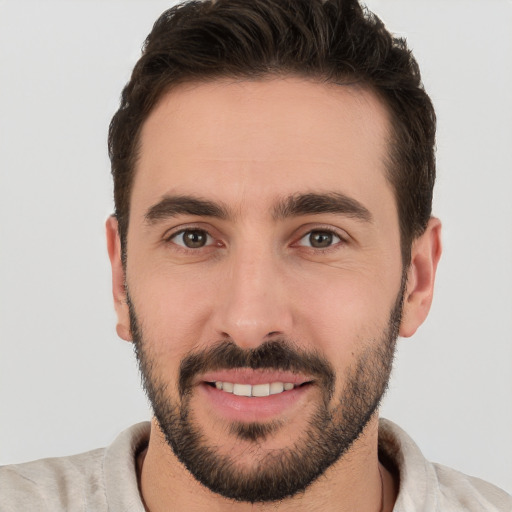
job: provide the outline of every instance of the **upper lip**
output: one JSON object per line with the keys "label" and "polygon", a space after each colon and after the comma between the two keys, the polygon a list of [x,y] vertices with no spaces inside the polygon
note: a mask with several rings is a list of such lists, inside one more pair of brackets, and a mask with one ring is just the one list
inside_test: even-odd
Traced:
{"label": "upper lip", "polygon": [[204,382],[225,382],[254,385],[270,383],[276,382],[289,383],[296,385],[300,385],[313,380],[311,377],[303,374],[296,374],[289,371],[284,371],[269,369],[263,369],[237,368],[235,369],[224,369],[207,372],[199,377],[197,383]]}

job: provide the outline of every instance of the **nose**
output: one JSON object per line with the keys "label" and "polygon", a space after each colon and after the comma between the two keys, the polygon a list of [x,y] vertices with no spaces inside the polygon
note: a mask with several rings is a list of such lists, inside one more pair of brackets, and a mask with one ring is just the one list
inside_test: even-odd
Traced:
{"label": "nose", "polygon": [[255,348],[265,341],[278,336],[290,337],[292,326],[292,308],[287,291],[286,281],[284,277],[282,264],[277,256],[269,249],[247,247],[242,250],[233,252],[226,263],[225,273],[218,293],[214,316],[216,333],[223,338],[228,337],[242,348]]}

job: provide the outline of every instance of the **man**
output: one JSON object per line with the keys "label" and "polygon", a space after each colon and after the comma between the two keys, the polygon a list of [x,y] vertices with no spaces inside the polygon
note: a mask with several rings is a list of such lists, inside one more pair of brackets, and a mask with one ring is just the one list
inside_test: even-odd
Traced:
{"label": "man", "polygon": [[1,510],[232,510],[258,509],[299,510],[511,510],[511,498],[491,485],[426,461],[410,438],[394,424],[378,419],[378,407],[389,378],[397,335],[411,336],[428,315],[440,251],[440,222],[431,216],[435,120],[433,108],[421,85],[419,71],[403,41],[392,39],[379,21],[353,1],[224,1],[188,4],[165,13],[156,23],[112,121],[109,140],[117,214],[106,223],[119,337],[133,342],[146,389],[155,413],[151,426],[137,425],[120,435],[108,449],[3,469]]}

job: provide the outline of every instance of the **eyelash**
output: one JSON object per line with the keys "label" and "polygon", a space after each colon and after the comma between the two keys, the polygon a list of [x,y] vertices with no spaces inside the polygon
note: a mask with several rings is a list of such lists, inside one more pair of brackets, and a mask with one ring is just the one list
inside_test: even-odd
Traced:
{"label": "eyelash", "polygon": [[[318,251],[324,251],[332,248],[345,241],[339,234],[334,231],[330,229],[312,229],[306,233],[298,240],[297,245]],[[329,235],[333,238],[337,239],[337,241],[333,241],[326,247],[315,247],[311,245],[301,244],[301,240],[302,241],[308,238],[311,243],[311,238],[313,234]]]}
{"label": "eyelash", "polygon": [[[299,246],[316,253],[323,252],[327,252],[333,250],[338,249],[340,245],[344,245],[348,243],[347,237],[329,227],[323,227],[319,226],[309,230],[300,236],[291,246]],[[191,251],[197,251],[200,249],[206,249],[214,245],[221,247],[223,245],[222,242],[215,243],[215,237],[211,235],[207,229],[192,226],[179,229],[164,237],[164,242],[171,243],[179,250],[188,252]],[[191,247],[187,247],[184,243],[178,243],[174,240],[181,235],[194,232],[201,233],[207,236],[206,244],[195,248]],[[336,239],[335,241],[326,247],[315,247],[311,245],[301,244],[300,242],[315,233],[329,235]]]}
{"label": "eyelash", "polygon": [[[187,251],[196,251],[199,249],[203,249],[212,246],[215,242],[215,238],[205,229],[197,227],[187,227],[171,233],[163,238],[166,243],[171,243],[178,247],[180,250]],[[179,236],[188,233],[195,233],[193,232],[205,234],[207,238],[206,244],[197,248],[188,247],[183,243],[178,243],[175,241]],[[220,242],[217,243],[220,245]]]}

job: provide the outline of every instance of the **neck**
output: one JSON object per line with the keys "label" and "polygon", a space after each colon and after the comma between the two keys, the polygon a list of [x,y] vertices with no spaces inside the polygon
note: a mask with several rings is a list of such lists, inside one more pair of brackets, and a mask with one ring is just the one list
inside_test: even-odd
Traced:
{"label": "neck", "polygon": [[261,512],[272,511],[286,512],[317,511],[328,512],[332,511],[345,512],[356,510],[363,512],[387,512],[392,510],[397,495],[392,475],[378,462],[378,419],[376,414],[347,453],[302,493],[279,502],[251,504],[235,502],[212,492],[197,481],[177,459],[171,449],[167,444],[157,422],[153,418],[148,449],[139,458],[140,488],[146,510],[150,512],[157,512],[168,510],[168,504],[173,502],[173,507],[178,510],[187,510],[191,512],[243,511],[248,510]]}

